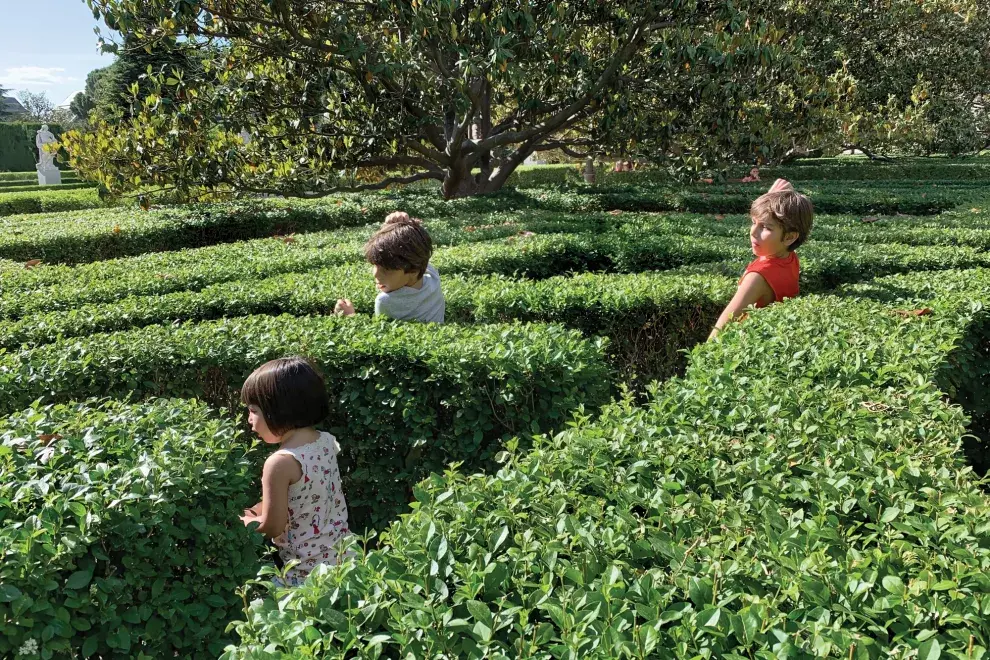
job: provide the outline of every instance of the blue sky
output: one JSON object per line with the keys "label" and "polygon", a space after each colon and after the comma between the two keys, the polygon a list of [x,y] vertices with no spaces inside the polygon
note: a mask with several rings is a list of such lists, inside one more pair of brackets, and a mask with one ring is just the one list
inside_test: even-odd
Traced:
{"label": "blue sky", "polygon": [[[7,94],[16,96],[19,91],[44,92],[58,105],[75,91],[83,89],[86,76],[91,70],[112,64],[112,55],[101,55],[97,49],[97,38],[92,29],[98,25],[84,0],[0,0],[0,74],[0,86],[12,90]],[[99,23],[106,33],[106,27]]]}

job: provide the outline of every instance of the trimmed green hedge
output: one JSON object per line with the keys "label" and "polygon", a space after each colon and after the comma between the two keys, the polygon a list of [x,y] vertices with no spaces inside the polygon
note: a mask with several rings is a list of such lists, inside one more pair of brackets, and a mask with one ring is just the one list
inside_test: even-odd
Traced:
{"label": "trimmed green hedge", "polygon": [[0,192],[0,217],[18,214],[48,213],[99,208],[104,206],[95,189],[88,188],[81,190],[66,189],[46,190],[40,190],[32,192]]}
{"label": "trimmed green hedge", "polygon": [[594,423],[585,422],[523,454],[507,452],[498,473],[466,477],[453,470],[426,480],[415,491],[420,506],[382,534],[380,547],[342,566],[320,568],[300,587],[253,601],[236,629],[241,639],[223,658],[299,657],[351,652],[419,657],[855,657],[984,657],[990,642],[990,502],[957,453],[965,419],[960,408],[948,405],[932,380],[972,327],[985,322],[990,279],[986,269],[970,277],[970,288],[938,292],[931,316],[903,318],[875,301],[810,296],[759,311],[693,352],[687,375],[653,391],[654,401],[644,409],[621,401]]}
{"label": "trimmed green hedge", "polygon": [[[18,174],[27,170],[34,170],[38,161],[38,152],[35,144],[36,134],[43,124],[31,122],[0,122],[0,171],[6,170],[13,174]],[[59,124],[48,124],[49,130],[58,138],[63,130]]]}
{"label": "trimmed green hedge", "polygon": [[[37,174],[35,166],[33,164],[30,170],[18,171],[0,172],[0,183],[13,182],[28,182],[37,181]],[[80,175],[74,170],[64,168],[61,172],[62,180],[71,179],[78,179]]]}
{"label": "trimmed green hedge", "polygon": [[[26,178],[15,180],[6,180],[0,179],[0,192],[7,192],[16,191],[21,188],[28,187],[38,187],[37,178],[36,173],[27,173]],[[71,173],[63,173],[61,179],[61,185],[63,189],[69,184],[88,183]],[[47,189],[42,187],[41,189]]]}
{"label": "trimmed green hedge", "polygon": [[151,326],[133,331],[75,339],[0,355],[0,412],[12,412],[39,398],[57,402],[94,396],[131,397],[169,396],[201,397],[214,404],[240,408],[235,394],[250,371],[265,361],[287,354],[306,354],[323,365],[333,408],[328,422],[344,446],[341,462],[353,528],[376,526],[392,518],[406,505],[410,484],[458,459],[473,467],[485,466],[507,437],[561,428],[580,403],[594,409],[608,398],[612,379],[601,354],[603,342],[584,340],[579,333],[554,326],[506,325],[461,327],[395,323],[371,318],[257,316],[175,327]]}
{"label": "trimmed green hedge", "polygon": [[813,180],[841,180],[886,181],[908,180],[921,181],[944,180],[968,180],[990,183],[990,162],[986,159],[975,159],[955,160],[935,158],[903,158],[887,163],[864,160],[842,162],[833,160],[819,159],[809,162],[801,161],[788,166],[761,169],[761,178],[769,179],[781,177],[796,181]]}
{"label": "trimmed green hedge", "polygon": [[[401,208],[425,218],[459,217],[465,214],[490,214],[523,208],[562,213],[588,213],[611,210],[642,211],[686,210],[707,213],[747,213],[752,199],[765,191],[765,184],[676,188],[668,186],[620,186],[596,188],[510,190],[494,195],[447,202],[418,191],[402,191],[360,196],[341,196],[333,200],[274,200],[159,208],[146,213],[133,208],[70,213],[54,217],[24,215],[5,218],[1,225],[8,229],[0,239],[0,256],[14,260],[42,259],[47,262],[76,263],[253,238],[278,232],[309,232],[380,221],[389,211]],[[931,214],[965,204],[981,204],[988,198],[983,187],[923,189],[908,187],[847,189],[837,185],[808,187],[819,214],[833,213],[892,214],[897,212]],[[97,203],[95,190],[7,194],[18,204],[27,204],[32,212],[49,211],[73,195],[91,195]],[[0,216],[3,212],[5,195],[0,192]]]}
{"label": "trimmed green hedge", "polygon": [[[200,657],[218,654],[224,645],[226,622],[243,606],[235,589],[257,573],[263,548],[259,536],[249,532],[237,519],[252,497],[257,465],[245,453],[250,444],[232,421],[217,418],[200,403],[175,399],[136,405],[97,401],[61,406],[35,406],[0,421],[0,657]],[[18,652],[31,640],[39,646],[36,654]]]}
{"label": "trimmed green hedge", "polygon": [[[833,242],[870,244],[883,243],[899,243],[907,245],[959,245],[987,250],[990,246],[990,213],[983,215],[982,210],[978,213],[968,213],[950,217],[946,215],[913,217],[867,216],[865,222],[862,216],[816,216],[809,243]],[[620,216],[623,224],[635,226],[644,231],[656,231],[697,236],[711,236],[744,238],[749,232],[751,221],[748,215],[735,214],[718,216],[672,213],[657,214],[631,213]]]}
{"label": "trimmed green hedge", "polygon": [[[443,279],[447,323],[496,323],[522,321],[559,323],[582,331],[587,337],[609,336],[610,361],[629,378],[668,378],[684,363],[681,351],[706,337],[721,310],[736,288],[734,279],[705,276],[688,277],[659,274],[615,275],[586,274],[538,281],[518,281],[500,277],[451,277]],[[195,292],[179,292],[157,296],[133,296],[115,303],[82,306],[74,309],[31,315],[17,321],[0,321],[0,347],[14,348],[22,344],[44,344],[60,339],[158,324],[263,314],[331,314],[338,298],[350,297],[360,313],[372,314],[377,291],[365,265],[348,266],[210,286]],[[44,299],[33,298],[40,308],[50,307]]]}
{"label": "trimmed green hedge", "polygon": [[35,192],[54,192],[83,189],[91,188],[95,188],[95,184],[80,181],[64,181],[59,185],[41,185],[28,183],[20,185],[6,185],[0,184],[0,194]]}
{"label": "trimmed green hedge", "polygon": [[[73,267],[45,267],[11,273],[5,280],[6,292],[0,295],[0,318],[8,319],[0,331],[0,345],[50,339],[62,332],[72,335],[90,329],[121,327],[118,323],[140,324],[167,321],[171,304],[177,319],[209,318],[236,313],[245,300],[253,311],[305,310],[309,313],[332,308],[334,296],[355,298],[358,306],[369,305],[374,293],[364,264],[338,271],[306,273],[361,260],[360,244],[373,229],[367,227],[348,231],[302,235],[292,243],[267,240]],[[438,250],[433,259],[446,281],[451,275],[518,275],[540,279],[576,271],[636,272],[644,270],[677,268],[678,274],[708,273],[737,278],[752,256],[741,239],[665,234],[636,225],[614,227],[609,231],[595,219],[573,221],[535,217],[529,221],[500,222],[468,233],[459,222],[438,221],[433,228],[439,243],[453,246]],[[967,247],[812,242],[801,248],[803,291],[827,291],[838,285],[901,272],[942,270],[990,265],[990,254]],[[546,232],[585,229],[582,233],[547,233],[531,236],[519,236],[520,227]],[[289,301],[299,295],[308,302],[301,308]],[[139,299],[154,294],[170,296],[162,301]],[[491,236],[512,232],[511,236],[493,240]],[[300,289],[300,293],[283,290],[286,286]],[[51,314],[47,318],[34,316],[39,312]],[[62,310],[80,309],[66,316]],[[22,323],[9,322],[24,316]]]}
{"label": "trimmed green hedge", "polygon": [[[80,265],[76,267],[42,265],[31,269],[20,268],[4,277],[4,293],[0,295],[0,317],[17,317],[39,311],[66,309],[89,303],[110,302],[133,295],[163,294],[178,291],[193,290],[228,281],[261,279],[289,272],[304,272],[349,262],[363,261],[362,243],[379,227],[374,226],[298,235],[289,240],[273,238],[166,253],[151,253],[136,257]],[[429,225],[436,246],[481,242],[532,230],[547,234],[566,231],[596,231],[604,228],[595,219],[562,217],[556,214],[528,213],[522,216],[500,215],[437,221]]]}
{"label": "trimmed green hedge", "polygon": [[422,217],[443,217],[451,212],[436,200],[400,200],[385,195],[364,199],[354,196],[331,202],[312,203],[299,200],[262,200],[156,208],[147,212],[129,208],[71,213],[53,217],[19,216],[0,220],[4,232],[0,239],[0,257],[16,260],[40,259],[49,263],[84,263],[152,252],[203,246],[282,234],[315,232],[369,224],[380,224],[388,213],[400,208]]}
{"label": "trimmed green hedge", "polygon": [[[963,440],[969,461],[981,475],[990,471],[990,321],[985,313],[977,323],[972,324],[957,347],[942,364],[936,380],[953,401],[959,404],[971,418],[969,430],[972,435]],[[840,288],[840,294],[859,298],[866,297],[895,306],[904,311],[927,309],[933,299],[946,292],[957,292],[957,296],[964,299],[980,285],[990,288],[990,280],[985,271],[975,270],[941,272],[937,278],[928,278],[906,275],[893,276]],[[981,293],[972,303],[974,309],[987,309]]]}

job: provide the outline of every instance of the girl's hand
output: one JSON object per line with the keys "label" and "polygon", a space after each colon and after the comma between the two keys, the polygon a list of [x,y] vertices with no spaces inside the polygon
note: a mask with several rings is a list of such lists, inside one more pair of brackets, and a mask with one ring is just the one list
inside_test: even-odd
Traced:
{"label": "girl's hand", "polygon": [[336,304],[334,312],[339,315],[350,316],[355,314],[355,310],[352,302],[348,299],[339,299]]}

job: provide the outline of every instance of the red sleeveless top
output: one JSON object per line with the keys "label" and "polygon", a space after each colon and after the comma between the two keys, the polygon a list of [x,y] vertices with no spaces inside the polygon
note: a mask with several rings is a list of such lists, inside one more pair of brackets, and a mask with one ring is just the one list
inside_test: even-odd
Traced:
{"label": "red sleeveless top", "polygon": [[[759,257],[749,264],[743,276],[752,272],[760,274],[773,290],[776,302],[797,296],[799,292],[799,260],[796,252],[792,252],[785,258],[771,257]],[[766,305],[756,304],[758,308]]]}

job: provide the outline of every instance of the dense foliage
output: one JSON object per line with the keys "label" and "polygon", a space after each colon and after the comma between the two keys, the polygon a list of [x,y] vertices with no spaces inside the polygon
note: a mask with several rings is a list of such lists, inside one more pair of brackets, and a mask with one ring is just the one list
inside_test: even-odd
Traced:
{"label": "dense foliage", "polygon": [[[447,201],[416,187],[320,200],[258,200],[141,210],[129,207],[0,217],[0,657],[98,657],[294,657],[470,657],[985,658],[990,644],[990,501],[980,477],[990,466],[990,203],[987,160],[909,160],[893,165],[838,158],[794,164],[761,174],[791,176],[819,208],[810,241],[800,247],[802,297],[750,313],[711,342],[701,344],[749,259],[747,205],[767,183],[699,183],[678,188],[652,172],[609,173],[601,186],[583,186],[572,167],[517,171],[515,191]],[[256,500],[262,458],[247,434],[236,390],[250,370],[269,358],[294,353],[312,357],[326,375],[333,409],[323,427],[337,434],[352,526],[376,537],[356,540],[354,561],[318,571],[299,589],[279,590],[258,574],[264,545],[236,519],[244,505]],[[447,302],[446,326],[403,324],[369,317],[377,291],[360,247],[387,213],[401,207],[427,220]],[[337,297],[352,298],[358,317],[330,316]]]}
{"label": "dense foliage", "polygon": [[[690,162],[718,161],[727,154],[746,155],[808,132],[803,115],[827,109],[830,91],[792,60],[801,40],[774,27],[759,2],[668,3],[650,0],[539,2],[391,2],[326,4],[312,0],[278,0],[271,3],[198,1],[87,0],[110,28],[122,31],[137,46],[177,41],[209,52],[202,76],[165,72],[130,123],[98,123],[93,134],[74,133],[65,140],[75,164],[116,194],[144,182],[191,191],[228,185],[243,191],[265,190],[298,196],[325,195],[329,190],[383,187],[391,182],[437,181],[445,199],[499,190],[525,158],[543,149],[593,147],[627,141],[614,132],[641,116],[633,110],[649,102],[648,126],[672,125],[675,139],[689,123],[692,139],[666,152],[691,150]],[[758,99],[770,112],[739,112],[739,106]],[[252,136],[247,146],[236,136],[244,129]]]}
{"label": "dense foliage", "polygon": [[[33,181],[37,183],[36,171],[35,166],[38,161],[38,153],[35,143],[35,137],[42,124],[34,122],[0,122],[0,174],[10,171],[28,171]],[[49,124],[49,129],[57,138],[62,134],[62,127],[56,124]],[[5,211],[0,205],[0,216],[12,211]]]}
{"label": "dense foliage", "polygon": [[973,324],[986,324],[987,271],[962,273],[924,302],[934,308],[934,316],[902,318],[878,303],[812,297],[768,310],[693,353],[687,376],[653,392],[654,399],[645,409],[617,403],[597,421],[540,442],[532,452],[505,454],[503,468],[495,474],[466,477],[456,471],[433,477],[417,489],[418,508],[383,534],[382,547],[336,569],[321,570],[300,589],[255,601],[237,629],[243,640],[224,657],[344,656],[348,649],[372,649],[419,656],[502,657],[806,657],[836,655],[865,659],[895,654],[983,656],[990,642],[987,623],[990,516],[987,499],[957,455],[964,419],[958,408],[947,407],[933,381],[938,367]]}
{"label": "dense foliage", "polygon": [[6,353],[0,357],[0,412],[14,412],[36,399],[66,401],[100,395],[122,398],[160,396],[197,397],[227,407],[237,406],[237,389],[257,365],[285,354],[305,354],[324,366],[332,404],[327,423],[347,446],[341,461],[353,528],[360,529],[390,520],[407,500],[407,489],[422,477],[454,460],[481,467],[501,448],[502,441],[516,434],[545,431],[562,425],[569,412],[582,403],[594,409],[608,397],[611,379],[600,353],[600,345],[556,326],[498,325],[429,327],[415,324],[395,324],[369,318],[252,316],[178,327],[152,326],[127,332],[94,335]]}
{"label": "dense foliage", "polygon": [[31,655],[19,650],[29,639],[41,644],[43,656],[147,657],[200,656],[223,648],[224,622],[242,606],[235,589],[257,572],[262,546],[236,519],[249,504],[256,467],[246,452],[250,444],[235,424],[214,414],[197,402],[165,399],[138,405],[99,401],[57,406],[35,405],[0,421],[0,562],[0,656]]}

